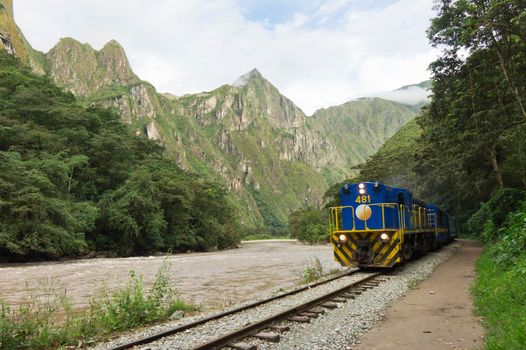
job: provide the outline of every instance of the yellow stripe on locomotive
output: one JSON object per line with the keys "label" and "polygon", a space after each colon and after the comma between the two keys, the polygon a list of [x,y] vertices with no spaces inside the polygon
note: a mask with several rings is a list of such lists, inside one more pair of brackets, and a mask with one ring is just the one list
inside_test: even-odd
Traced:
{"label": "yellow stripe on locomotive", "polygon": [[[333,235],[332,240],[334,242],[334,251],[335,259],[343,266],[354,266],[356,265],[378,267],[390,267],[401,261],[401,235],[399,231],[389,232],[371,231],[373,232],[361,232],[361,233]],[[390,239],[382,240],[380,236],[388,237]]]}
{"label": "yellow stripe on locomotive", "polygon": [[413,199],[412,193],[406,189],[392,188],[378,182],[364,182],[353,184],[345,184],[340,191],[342,206],[330,208],[330,218],[329,225],[331,242],[334,247],[334,258],[343,266],[391,267],[406,260],[410,259],[413,253],[424,253],[450,241],[453,236],[449,226],[450,217],[436,206]]}

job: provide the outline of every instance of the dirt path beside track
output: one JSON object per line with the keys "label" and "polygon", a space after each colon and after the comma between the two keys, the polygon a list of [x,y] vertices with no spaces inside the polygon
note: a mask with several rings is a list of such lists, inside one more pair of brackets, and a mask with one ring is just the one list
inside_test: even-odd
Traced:
{"label": "dirt path beside track", "polygon": [[352,350],[378,350],[423,349],[427,350],[450,349],[479,349],[483,347],[483,336],[484,332],[479,319],[473,314],[473,302],[470,289],[474,282],[475,274],[475,262],[483,247],[478,242],[470,241],[461,241],[461,246],[456,254],[435,269],[433,275],[408,293],[402,300],[391,307],[383,320],[360,339],[358,344]]}

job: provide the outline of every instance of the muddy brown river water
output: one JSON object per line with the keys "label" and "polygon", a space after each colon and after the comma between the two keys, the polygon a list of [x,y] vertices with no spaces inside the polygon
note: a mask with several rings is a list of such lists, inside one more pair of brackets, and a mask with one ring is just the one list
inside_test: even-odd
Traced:
{"label": "muddy brown river water", "polygon": [[176,287],[184,299],[200,305],[206,310],[218,308],[272,294],[281,288],[293,287],[298,281],[305,266],[314,259],[318,258],[326,270],[340,267],[332,260],[332,251],[330,245],[320,246],[301,245],[293,241],[256,241],[242,243],[238,249],[216,252],[181,254],[164,257],[144,257],[100,259],[86,259],[63,262],[52,262],[29,264],[0,264],[0,298],[13,307],[27,300],[28,295],[41,295],[44,290],[54,289],[68,295],[77,309],[89,306],[89,301],[96,289],[104,284],[113,289],[122,285],[127,281],[130,269],[142,275],[146,285],[150,285],[157,271],[166,258],[171,264],[170,275]]}

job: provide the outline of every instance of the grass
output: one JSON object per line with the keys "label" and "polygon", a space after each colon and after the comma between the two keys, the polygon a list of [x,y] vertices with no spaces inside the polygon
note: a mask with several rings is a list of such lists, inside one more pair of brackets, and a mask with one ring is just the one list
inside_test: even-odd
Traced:
{"label": "grass", "polygon": [[337,269],[333,269],[328,271],[324,269],[319,259],[315,258],[307,263],[301,275],[300,284],[306,284],[314,282],[324,277],[328,276],[333,275],[340,271]]}
{"label": "grass", "polygon": [[144,325],[167,320],[175,311],[180,310],[187,312],[197,310],[195,306],[188,304],[179,298],[177,291],[171,284],[169,277],[169,265],[165,262],[160,268],[156,275],[152,286],[148,291],[145,287],[142,278],[131,270],[129,279],[125,286],[113,291],[105,287],[100,288],[90,302],[90,308],[86,311],[74,311],[65,292],[60,292],[61,288],[53,281],[45,284],[40,296],[30,295],[25,303],[17,309],[11,308],[2,302],[0,306],[0,349],[53,349],[73,345],[92,343],[99,340],[110,334]]}
{"label": "grass", "polygon": [[96,92],[88,99],[91,101],[96,102],[98,101],[111,99],[125,95],[129,93],[131,89],[131,86],[124,86],[115,84],[110,86],[109,86]]}
{"label": "grass", "polygon": [[308,262],[302,273],[302,278],[301,282],[304,284],[310,283],[316,281],[320,279],[324,276],[324,269],[319,259],[315,257],[312,261]]}
{"label": "grass", "polygon": [[485,327],[487,331],[486,340],[486,350],[509,349],[526,349],[526,256],[522,257],[518,264],[508,268],[495,263],[495,256],[489,248],[482,254],[477,263],[477,280],[473,291],[475,298],[476,311],[483,317]]}

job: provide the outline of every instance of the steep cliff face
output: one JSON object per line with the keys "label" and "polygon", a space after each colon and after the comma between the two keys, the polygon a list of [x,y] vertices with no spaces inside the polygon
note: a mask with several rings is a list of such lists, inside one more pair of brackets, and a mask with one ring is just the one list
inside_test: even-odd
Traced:
{"label": "steep cliff face", "polygon": [[0,46],[8,52],[16,55],[27,62],[27,51],[21,36],[21,34],[13,19],[13,4],[12,0],[0,0]]}
{"label": "steep cliff face", "polygon": [[0,49],[3,49],[10,53],[15,55],[31,67],[37,73],[44,74],[44,68],[42,60],[42,54],[32,49],[16,24],[13,15],[13,0],[0,0]]}
{"label": "steep cliff face", "polygon": [[[35,52],[17,31],[22,44],[17,44],[11,39],[3,46],[23,59],[37,71],[47,72],[54,81],[90,104],[94,103],[116,108],[124,120],[148,138],[159,140],[181,168],[199,173],[211,179],[224,183],[232,194],[232,201],[237,207],[244,223],[251,226],[284,224],[290,211],[308,205],[321,205],[323,195],[328,185],[349,175],[350,167],[363,161],[377,150],[390,136],[416,114],[415,110],[401,104],[381,99],[364,99],[321,110],[308,117],[255,69],[242,76],[230,85],[224,85],[213,91],[179,97],[167,94],[159,94],[152,85],[139,79],[133,72],[123,49],[117,42],[111,41],[98,51],[69,37],[62,40],[46,54]],[[8,1],[0,13],[11,18],[12,26],[12,2]]]}

